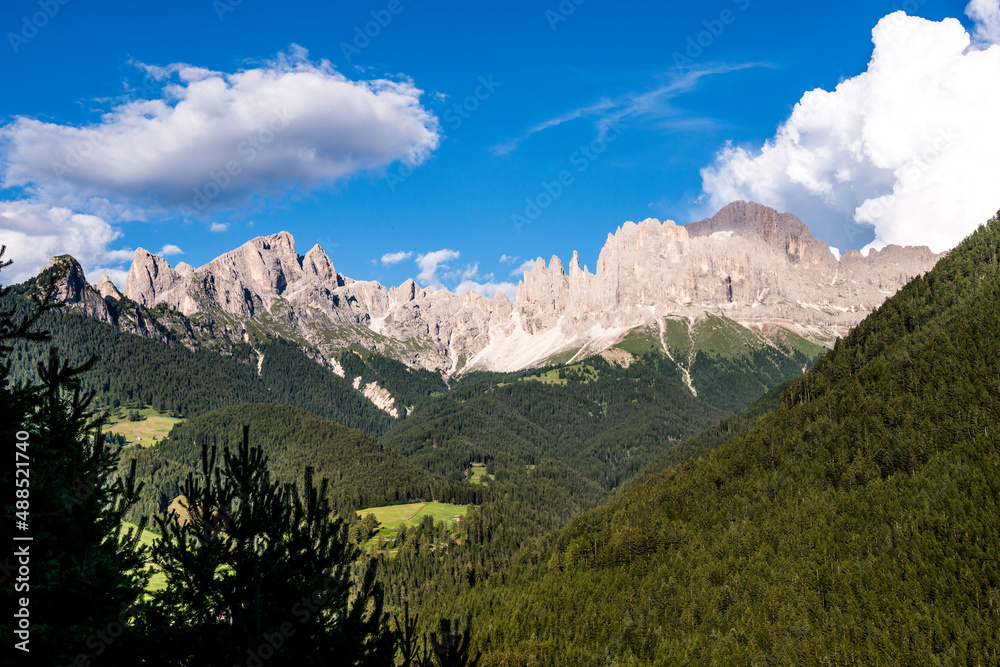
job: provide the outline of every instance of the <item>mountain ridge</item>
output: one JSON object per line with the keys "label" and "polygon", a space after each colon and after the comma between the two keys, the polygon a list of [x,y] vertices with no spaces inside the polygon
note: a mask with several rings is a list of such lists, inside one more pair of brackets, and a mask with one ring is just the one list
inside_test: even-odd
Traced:
{"label": "mountain ridge", "polygon": [[[865,256],[850,250],[840,259],[795,216],[749,202],[734,202],[711,218],[685,225],[650,218],[639,223],[627,222],[608,236],[592,274],[574,252],[566,271],[557,255],[547,263],[540,257],[519,283],[514,303],[500,292],[491,299],[471,291],[461,294],[421,287],[411,278],[394,288],[341,275],[319,244],[300,256],[290,232],[256,238],[198,268],[182,263],[175,266],[139,247],[121,294],[141,309],[155,310],[162,324],[193,343],[200,337],[248,341],[259,333],[284,337],[316,350],[319,361],[337,370],[331,359],[352,345],[374,350],[414,367],[453,375],[472,370],[511,372],[600,353],[620,342],[637,327],[660,327],[665,318],[684,319],[693,325],[708,314],[721,315],[763,335],[781,328],[828,347],[911,278],[931,268],[940,256],[925,248],[890,246]],[[91,315],[113,322],[117,291],[105,275],[97,288],[76,286]],[[133,326],[140,335],[149,327]]]}

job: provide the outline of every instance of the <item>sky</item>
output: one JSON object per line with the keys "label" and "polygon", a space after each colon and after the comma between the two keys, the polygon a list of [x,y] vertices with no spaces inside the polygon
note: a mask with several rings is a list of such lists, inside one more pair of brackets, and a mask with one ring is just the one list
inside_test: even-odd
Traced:
{"label": "sky", "polygon": [[73,254],[94,283],[105,272],[121,287],[136,247],[197,267],[257,236],[289,230],[301,255],[319,243],[342,275],[396,286],[412,276],[422,287],[512,295],[529,261],[579,251],[581,263],[593,268],[607,236],[623,223],[652,217],[686,223],[708,217],[731,200],[753,200],[800,216],[815,235],[840,250],[898,244],[950,249],[1000,208],[1000,124],[1000,0],[846,0],[835,3],[735,0],[689,3],[583,0],[487,3],[380,0],[328,3],[252,0],[189,0],[87,3],[80,0],[6,0],[0,8],[0,236],[14,262],[0,277],[5,284],[29,278],[55,254]]}

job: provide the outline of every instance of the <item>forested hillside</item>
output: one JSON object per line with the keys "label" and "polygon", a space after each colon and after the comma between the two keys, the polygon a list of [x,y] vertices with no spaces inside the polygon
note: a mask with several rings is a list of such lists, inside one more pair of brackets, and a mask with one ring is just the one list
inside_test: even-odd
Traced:
{"label": "forested hillside", "polygon": [[[190,349],[175,341],[163,342],[126,333],[74,310],[64,309],[43,314],[38,326],[52,334],[52,345],[57,346],[71,364],[80,364],[94,355],[98,358],[93,370],[82,378],[85,390],[94,391],[97,404],[108,408],[149,406],[172,415],[190,417],[229,405],[276,402],[301,408],[345,425],[376,434],[384,432],[394,420],[353,388],[350,381],[339,377],[310,358],[295,344],[278,339],[257,341],[256,349],[248,343],[226,345],[228,352],[222,354],[216,349]],[[370,355],[364,366],[378,368],[380,380],[402,389],[402,396],[417,400],[412,396],[428,386],[427,393],[445,387],[439,377],[436,386],[431,373],[411,371],[398,362]],[[11,355],[12,377],[20,381],[34,378],[38,352],[23,341],[17,342]],[[12,290],[0,307],[9,307],[15,303],[27,306],[25,296],[36,288],[33,280]]]}
{"label": "forested hillside", "polygon": [[1000,428],[1000,222],[994,219],[940,262],[934,270],[905,287],[784,392],[778,409],[707,456],[659,473],[608,504],[577,519],[506,574],[503,584],[479,587],[454,602],[457,610],[474,613],[475,635],[487,665],[592,664],[616,655],[616,664],[952,664],[991,665],[1000,662]]}
{"label": "forested hillside", "polygon": [[622,369],[598,357],[569,367],[503,378],[483,377],[480,382],[453,390],[447,398],[392,431],[386,442],[411,458],[445,474],[482,461],[492,475],[481,504],[471,509],[460,525],[458,542],[442,550],[439,536],[428,525],[401,533],[391,548],[395,555],[383,561],[382,576],[393,597],[405,597],[427,630],[434,627],[436,615],[452,608],[477,590],[499,585],[522,551],[584,511],[604,502],[649,462],[664,466],[704,452],[747,425],[777,401],[777,391],[762,398],[746,415],[716,421],[724,414],[694,397],[679,378],[675,367],[660,355],[650,355]]}
{"label": "forested hillside", "polygon": [[598,357],[568,368],[524,372],[492,384],[461,387],[393,429],[386,437],[386,442],[397,451],[441,474],[452,474],[476,460],[501,471],[551,463],[565,465],[604,493],[618,486],[658,453],[720,419],[725,414],[693,396],[666,359],[650,356],[623,369]]}
{"label": "forested hillside", "polygon": [[304,466],[312,467],[317,478],[328,478],[331,495],[339,514],[347,516],[357,508],[435,499],[465,504],[480,501],[485,489],[466,484],[451,483],[417,466],[386,447],[373,437],[296,408],[271,404],[251,404],[224,408],[201,415],[174,427],[165,441],[148,450],[132,447],[123,450],[121,469],[127,470],[131,460],[136,458],[139,477],[147,482],[142,502],[133,512],[136,516],[160,514],[180,492],[180,484],[200,465],[201,445],[215,446],[220,454],[225,447],[233,448],[241,442],[243,425],[250,425],[250,443],[268,455],[270,473],[283,484],[297,481]]}

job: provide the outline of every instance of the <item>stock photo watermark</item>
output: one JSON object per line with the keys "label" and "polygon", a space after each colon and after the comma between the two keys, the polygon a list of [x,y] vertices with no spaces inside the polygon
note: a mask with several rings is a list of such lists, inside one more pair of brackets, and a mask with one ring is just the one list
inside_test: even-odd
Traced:
{"label": "stock photo watermark", "polygon": [[[344,589],[349,583],[346,578],[341,575],[329,577],[322,587],[314,589],[311,593],[305,595],[290,608],[289,613],[296,620],[298,625],[304,626],[316,615],[322,612],[325,606],[332,595]],[[245,663],[246,667],[261,667],[277,653],[284,645],[288,639],[292,638],[298,631],[297,625],[290,620],[286,620],[270,633],[265,632],[262,636],[262,640],[256,649],[247,649],[247,658]]]}
{"label": "stock photo watermark", "polygon": [[213,201],[232,185],[234,181],[275,139],[290,123],[287,110],[283,109],[276,112],[267,125],[249,135],[236,148],[241,160],[231,159],[216,170],[209,171],[204,184],[193,189],[194,194],[189,205],[184,203],[179,209],[182,216],[188,218],[206,210]]}
{"label": "stock photo watermark", "polygon": [[[133,602],[121,602],[121,611],[114,620],[110,621],[106,626],[88,635],[84,643],[85,647],[92,651],[91,655],[95,658],[102,656],[122,635],[130,620],[138,614],[138,609]],[[82,653],[75,656],[74,661],[65,667],[89,667],[94,663],[87,654]],[[136,590],[129,600],[138,599],[144,594],[144,590]]]}
{"label": "stock photo watermark", "polygon": [[561,23],[565,22],[576,12],[578,7],[584,4],[587,0],[562,0],[555,10],[551,9],[547,10],[544,15],[549,24],[552,31],[556,31]]}
{"label": "stock photo watermark", "polygon": [[[455,103],[443,114],[443,120],[449,127],[451,131],[457,131],[476,112],[481,108],[482,103],[490,99],[497,90],[502,86],[501,82],[495,81],[492,74],[478,77],[477,84],[473,92],[460,101]],[[395,192],[397,186],[406,181],[412,174],[416,167],[410,165],[402,164],[396,168],[386,173],[385,180],[391,191]]]}
{"label": "stock photo watermark", "polygon": [[19,53],[20,49],[36,36],[46,27],[53,18],[58,15],[62,7],[69,4],[70,0],[40,0],[37,4],[39,10],[29,15],[22,16],[20,29],[17,33],[8,31],[7,37],[11,47],[15,54]]}
{"label": "stock photo watermark", "polygon": [[[18,431],[15,435],[15,490],[14,494],[15,524],[16,532],[12,540],[16,543],[13,553],[14,562],[10,566],[17,565],[14,589],[15,593],[26,594],[30,592],[31,555],[30,550],[31,535],[26,534],[29,530],[30,506],[30,473],[31,457],[29,452],[30,442],[30,434],[25,431]],[[30,634],[31,630],[30,609],[30,598],[26,596],[16,598],[16,611],[13,616],[15,625],[13,633],[20,641],[15,642],[15,648],[26,653],[30,652]]]}
{"label": "stock photo watermark", "polygon": [[[688,36],[686,47],[683,53],[675,51],[672,56],[676,68],[686,68],[694,65],[694,61],[701,57],[723,35],[727,28],[735,23],[739,14],[731,8],[726,8],[719,12],[717,17],[701,21],[705,29],[694,35]],[[751,0],[730,0],[739,12],[745,12],[751,5]]]}
{"label": "stock photo watermark", "polygon": [[225,20],[227,14],[233,12],[236,8],[242,4],[243,0],[213,0],[212,6],[220,22]]}
{"label": "stock photo watermark", "polygon": [[402,0],[390,0],[383,9],[369,11],[372,19],[361,25],[355,26],[351,42],[341,42],[339,46],[346,61],[350,64],[354,56],[359,55],[374,42],[392,22],[394,18],[403,12],[405,8]]}
{"label": "stock photo watermark", "polygon": [[[60,177],[73,172],[87,161],[100,149],[106,147],[107,135],[104,126],[82,129],[80,138],[67,143],[66,153],[61,161],[53,161],[51,167],[55,176]],[[139,86],[127,86],[128,100],[151,99],[154,94],[159,94],[162,90],[163,86],[162,82],[156,80],[147,75]]]}
{"label": "stock photo watermark", "polygon": [[577,175],[586,172],[597,159],[607,151],[609,146],[617,140],[627,126],[619,120],[612,123],[597,137],[587,145],[582,145],[570,155],[569,162],[573,169],[563,169],[553,178],[544,180],[540,183],[538,192],[534,196],[526,197],[524,210],[511,215],[511,221],[519,234],[525,226],[537,221],[544,212],[576,182]]}
{"label": "stock photo watermark", "polygon": [[[896,172],[900,175],[896,182],[903,184],[891,193],[874,199],[869,200],[858,209],[869,222],[874,222],[886,215],[895,203],[898,196],[907,194],[919,186],[920,178],[923,173],[929,169],[961,139],[961,135],[951,127],[937,130],[933,144],[928,147],[917,156]],[[855,231],[855,236],[861,232]],[[849,231],[845,225],[845,232]]]}

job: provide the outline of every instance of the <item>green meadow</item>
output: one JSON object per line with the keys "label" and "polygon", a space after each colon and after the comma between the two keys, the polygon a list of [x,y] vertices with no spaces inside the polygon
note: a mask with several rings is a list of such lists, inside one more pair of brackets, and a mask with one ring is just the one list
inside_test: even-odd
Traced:
{"label": "green meadow", "polygon": [[174,425],[185,420],[178,418],[174,418],[150,408],[135,410],[143,418],[139,421],[129,421],[128,414],[134,410],[127,408],[119,408],[110,416],[105,430],[125,437],[128,444],[137,444],[143,447],[151,446],[166,437]]}
{"label": "green meadow", "polygon": [[368,545],[368,549],[376,549],[380,543],[390,542],[395,539],[399,528],[404,525],[414,527],[418,525],[429,515],[435,523],[444,522],[453,527],[457,522],[455,517],[464,517],[468,511],[468,506],[433,502],[431,503],[417,503],[362,509],[357,512],[358,516],[362,518],[372,514],[379,523],[378,531]]}

